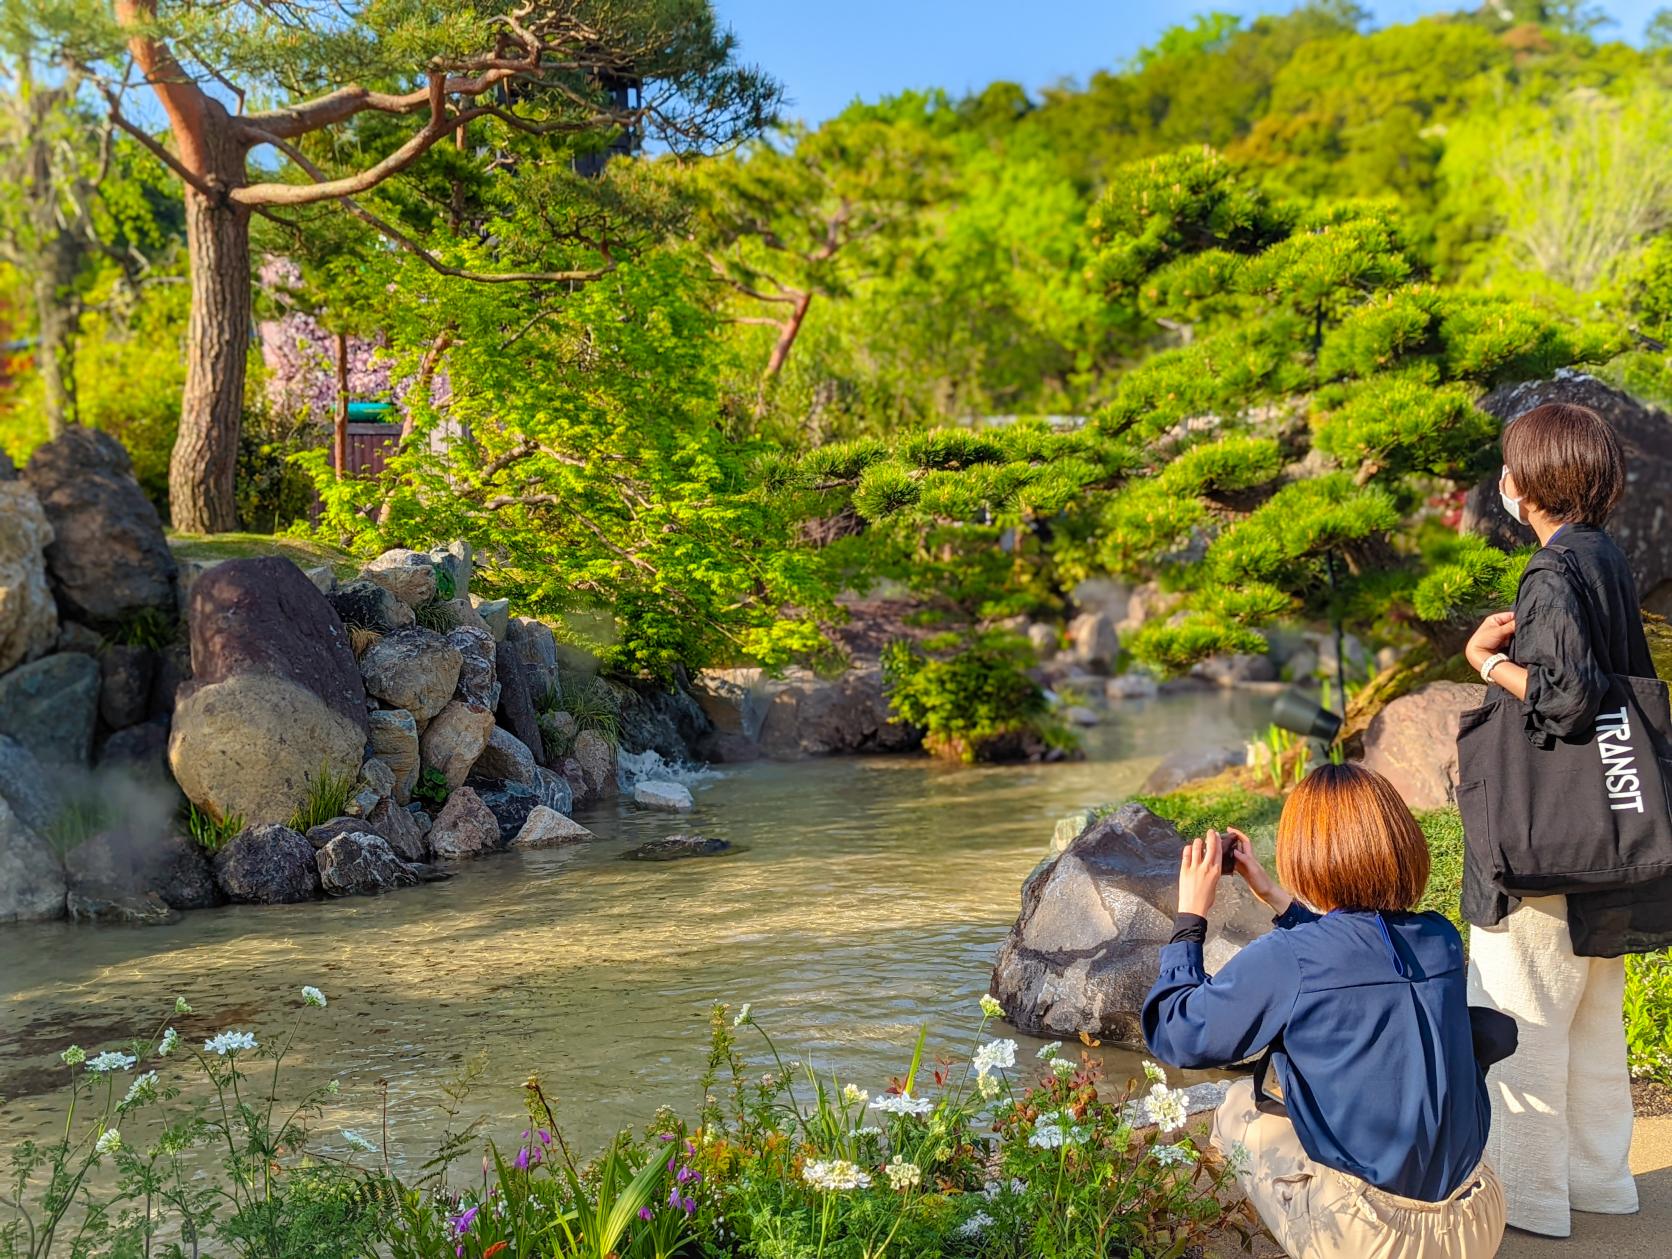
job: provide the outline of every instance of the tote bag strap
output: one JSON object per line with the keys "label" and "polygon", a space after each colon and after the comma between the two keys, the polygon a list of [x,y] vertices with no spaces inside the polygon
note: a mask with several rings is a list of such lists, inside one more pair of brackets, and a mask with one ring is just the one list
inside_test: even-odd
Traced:
{"label": "tote bag strap", "polygon": [[[1594,593],[1589,584],[1580,579],[1575,570],[1576,562],[1572,549],[1555,541],[1543,548],[1558,556],[1560,574],[1576,592],[1585,620],[1585,626],[1590,649],[1605,674],[1617,674],[1611,657],[1608,634],[1603,633]],[[1522,583],[1526,576],[1523,572]]]}

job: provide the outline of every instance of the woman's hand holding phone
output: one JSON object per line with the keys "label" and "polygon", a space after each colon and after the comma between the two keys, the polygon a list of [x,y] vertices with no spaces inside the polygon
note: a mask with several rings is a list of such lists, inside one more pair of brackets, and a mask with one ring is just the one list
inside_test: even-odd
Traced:
{"label": "woman's hand holding phone", "polygon": [[1227,833],[1234,841],[1233,853],[1235,869],[1254,895],[1278,915],[1284,913],[1292,903],[1293,897],[1265,869],[1254,854],[1252,843],[1248,836],[1235,828],[1227,828]]}
{"label": "woman's hand holding phone", "polygon": [[1208,917],[1216,898],[1219,879],[1233,869],[1241,876],[1255,896],[1279,915],[1288,910],[1293,898],[1264,868],[1255,857],[1251,840],[1246,834],[1234,828],[1227,828],[1223,838],[1217,830],[1209,830],[1203,838],[1187,842],[1181,853],[1178,904],[1178,913]]}

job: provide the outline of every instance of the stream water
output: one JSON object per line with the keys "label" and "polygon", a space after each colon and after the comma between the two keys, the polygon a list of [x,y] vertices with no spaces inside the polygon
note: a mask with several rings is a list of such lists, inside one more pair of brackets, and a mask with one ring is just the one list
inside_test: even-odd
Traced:
{"label": "stream water", "polygon": [[[877,1092],[905,1067],[920,1024],[931,1023],[940,1048],[967,1047],[994,953],[1017,911],[1020,882],[1045,851],[1057,816],[1128,795],[1162,756],[1184,746],[1240,739],[1267,720],[1269,698],[1193,691],[1119,706],[1089,735],[1086,762],[1046,766],[951,768],[920,757],[855,758],[731,767],[696,784],[697,812],[682,818],[617,803],[579,815],[598,841],[561,849],[501,855],[459,868],[454,879],[372,899],[198,912],[160,929],[96,929],[60,923],[0,928],[0,1147],[50,1131],[62,1100],[58,1052],[73,1041],[96,1051],[172,1021],[195,1040],[230,1026],[272,1042],[289,1031],[304,983],[324,989],[330,1006],[305,1012],[287,1066],[288,1090],[341,1080],[320,1132],[328,1149],[340,1126],[378,1134],[380,1081],[388,1081],[390,1151],[420,1162],[447,1121],[437,1106],[444,1083],[475,1062],[480,1071],[463,1109],[513,1139],[521,1128],[521,1081],[538,1069],[576,1146],[594,1148],[664,1104],[694,1113],[712,1002],[750,1002],[781,1048]],[[727,839],[739,849],[725,856],[654,864],[618,860],[631,844],[684,830]],[[194,1004],[193,1016],[168,1017],[177,993]],[[1106,1049],[1112,1069],[1127,1071],[1137,1058]]]}

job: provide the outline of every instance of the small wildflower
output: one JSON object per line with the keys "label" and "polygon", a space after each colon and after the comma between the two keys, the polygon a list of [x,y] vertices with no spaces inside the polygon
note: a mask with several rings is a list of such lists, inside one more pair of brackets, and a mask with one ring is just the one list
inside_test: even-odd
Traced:
{"label": "small wildflower", "polygon": [[907,1161],[897,1153],[884,1169],[891,1188],[899,1192],[921,1185],[922,1177],[921,1169],[914,1163]]}
{"label": "small wildflower", "polygon": [[1234,1172],[1242,1172],[1248,1170],[1252,1165],[1253,1159],[1250,1151],[1247,1146],[1240,1142],[1235,1142],[1226,1156],[1227,1165]]}
{"label": "small wildflower", "polygon": [[1154,1062],[1146,1059],[1142,1064],[1142,1069],[1146,1083],[1153,1085],[1167,1083],[1167,1077],[1164,1069]]}
{"label": "small wildflower", "polygon": [[156,1071],[148,1071],[135,1078],[130,1086],[120,1106],[125,1110],[135,1105],[142,1104],[155,1100],[157,1075]]}
{"label": "small wildflower", "polygon": [[168,1057],[178,1045],[180,1040],[180,1036],[176,1029],[171,1026],[166,1028],[158,1043],[156,1051],[159,1057]]}
{"label": "small wildflower", "polygon": [[311,985],[302,986],[301,993],[304,1004],[311,1007],[324,1008],[327,1004],[327,999],[319,988]]}
{"label": "small wildflower", "polygon": [[1195,1151],[1186,1143],[1176,1143],[1169,1145],[1152,1147],[1151,1154],[1163,1166],[1181,1166],[1191,1164],[1195,1159]]}
{"label": "small wildflower", "polygon": [[132,1068],[136,1063],[136,1058],[131,1055],[115,1051],[106,1051],[88,1060],[86,1066],[89,1071],[100,1073],[115,1071],[124,1071]]}
{"label": "small wildflower", "polygon": [[996,1068],[1008,1068],[1014,1066],[1017,1046],[1015,1041],[1007,1039],[991,1041],[977,1049],[973,1057],[973,1066],[978,1075],[984,1076]]}
{"label": "small wildflower", "polygon": [[745,1002],[734,1019],[733,1027],[736,1028],[750,1024],[752,1020],[752,1007],[751,1003]]}
{"label": "small wildflower", "polygon": [[867,1091],[860,1088],[856,1084],[849,1083],[843,1087],[842,1094],[843,1101],[848,1104],[866,1105],[869,1101],[869,1095]]}
{"label": "small wildflower", "polygon": [[855,1129],[854,1136],[864,1139],[879,1139],[884,1135],[882,1129],[876,1126],[868,1125]]}
{"label": "small wildflower", "polygon": [[99,1155],[113,1154],[122,1148],[122,1140],[119,1131],[115,1129],[106,1129],[98,1137],[95,1144],[95,1152]]}
{"label": "small wildflower", "polygon": [[1080,1144],[1085,1138],[1085,1130],[1073,1124],[1069,1116],[1062,1112],[1051,1112],[1039,1117],[1028,1143],[1036,1149],[1055,1149],[1067,1145]]}
{"label": "small wildflower", "polygon": [[351,1148],[362,1152],[373,1153],[377,1152],[378,1148],[372,1141],[356,1131],[345,1129],[340,1131],[345,1143]]}
{"label": "small wildflower", "polygon": [[253,1051],[259,1046],[252,1033],[227,1031],[219,1034],[205,1041],[204,1048],[206,1052],[226,1056],[245,1050]]}
{"label": "small wildflower", "polygon": [[973,1238],[978,1236],[995,1222],[993,1218],[981,1211],[977,1211],[964,1222],[956,1231],[960,1237]]}
{"label": "small wildflower", "polygon": [[1004,1012],[1001,1003],[991,994],[981,996],[980,1003],[980,1009],[983,1015],[988,1018],[1003,1018]]}
{"label": "small wildflower", "polygon": [[61,1060],[64,1064],[72,1066],[79,1065],[85,1062],[87,1058],[86,1051],[78,1045],[72,1045],[61,1052]]}
{"label": "small wildflower", "polygon": [[637,1212],[642,1221],[649,1222],[654,1218],[652,1210],[647,1206],[641,1206]]}
{"label": "small wildflower", "polygon": [[325,1086],[325,1092],[331,1096],[337,1096],[340,1092],[340,1081],[336,1079],[331,1079]]}
{"label": "small wildflower", "polygon": [[887,1114],[921,1116],[929,1114],[934,1108],[933,1100],[925,1098],[914,1098],[908,1092],[895,1095],[886,1095],[871,1102],[871,1106]]}
{"label": "small wildflower", "polygon": [[815,1188],[825,1191],[839,1192],[870,1187],[870,1177],[853,1163],[840,1159],[809,1161],[803,1168],[803,1179]]}
{"label": "small wildflower", "polygon": [[1053,1041],[1043,1046],[1037,1051],[1036,1056],[1039,1060],[1048,1061],[1057,1058],[1062,1048],[1062,1041]]}
{"label": "small wildflower", "polygon": [[992,1075],[982,1074],[978,1076],[978,1089],[982,1097],[987,1100],[992,1100],[998,1097],[1002,1090],[1001,1082]]}
{"label": "small wildflower", "polygon": [[1050,1065],[1053,1072],[1058,1078],[1066,1078],[1074,1074],[1078,1068],[1075,1063],[1068,1059],[1059,1058],[1051,1061]]}
{"label": "small wildflower", "polygon": [[192,1007],[184,997],[177,997],[174,1006],[174,1012],[177,1014],[188,1014],[193,1012]]}
{"label": "small wildflower", "polygon": [[1183,1127],[1188,1120],[1188,1108],[1186,1094],[1181,1090],[1169,1090],[1165,1084],[1155,1083],[1143,1103],[1145,1114],[1150,1123],[1154,1123],[1164,1135]]}

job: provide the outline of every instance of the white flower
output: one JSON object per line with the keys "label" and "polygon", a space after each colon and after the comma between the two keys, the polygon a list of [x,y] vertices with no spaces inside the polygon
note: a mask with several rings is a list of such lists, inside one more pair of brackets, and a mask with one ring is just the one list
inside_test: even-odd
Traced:
{"label": "white flower", "polygon": [[302,987],[301,992],[302,998],[305,1005],[318,1008],[324,1008],[327,1004],[327,999],[320,989],[314,986],[308,985]]}
{"label": "white flower", "polygon": [[122,1141],[119,1131],[115,1129],[105,1129],[98,1137],[95,1144],[95,1152],[99,1155],[112,1154],[122,1148]]}
{"label": "white flower", "polygon": [[340,1081],[336,1079],[331,1079],[325,1086],[325,1091],[328,1095],[335,1096],[339,1094],[340,1090]]}
{"label": "white flower", "polygon": [[1178,1143],[1170,1145],[1153,1147],[1151,1152],[1156,1161],[1165,1166],[1179,1166],[1191,1164],[1195,1159],[1195,1152],[1187,1143]]}
{"label": "white flower", "polygon": [[925,1098],[913,1098],[908,1092],[896,1095],[886,1095],[871,1102],[871,1106],[887,1114],[922,1116],[929,1114],[934,1108],[933,1100]]}
{"label": "white flower", "polygon": [[180,1037],[176,1029],[171,1026],[166,1028],[158,1043],[156,1051],[159,1056],[168,1057],[178,1045]]}
{"label": "white flower", "polygon": [[177,997],[174,1008],[174,1012],[178,1014],[187,1014],[192,1012],[192,1006],[188,1003],[184,997]]}
{"label": "white flower", "polygon": [[1053,1041],[1041,1047],[1037,1052],[1036,1056],[1039,1060],[1048,1061],[1057,1058],[1062,1048],[1062,1041]]}
{"label": "white flower", "polygon": [[1165,1084],[1157,1083],[1152,1086],[1149,1094],[1143,1101],[1145,1115],[1150,1123],[1154,1123],[1164,1135],[1183,1127],[1188,1119],[1187,1097],[1183,1090],[1170,1090]]}
{"label": "white flower", "polygon": [[967,1219],[956,1231],[958,1236],[966,1238],[972,1238],[977,1236],[994,1223],[993,1219],[984,1212],[978,1211]]}
{"label": "white flower", "polygon": [[1142,1064],[1142,1069],[1146,1082],[1152,1085],[1167,1083],[1167,1077],[1164,1069],[1152,1061],[1146,1059]]}
{"label": "white flower", "polygon": [[1007,1184],[996,1180],[987,1182],[983,1187],[982,1194],[989,1200],[994,1199],[1007,1192],[1013,1194],[1020,1194],[1026,1191],[1026,1182],[1018,1178],[1012,1178]]}
{"label": "white flower", "polygon": [[973,1066],[978,1075],[984,1076],[996,1068],[1014,1067],[1017,1047],[1015,1041],[1007,1039],[991,1041],[977,1049],[973,1057]]}
{"label": "white flower", "polygon": [[77,1045],[72,1045],[61,1052],[61,1060],[64,1064],[72,1066],[85,1063],[87,1057],[86,1052],[83,1048]]}
{"label": "white flower", "polygon": [[907,1161],[897,1153],[885,1168],[886,1174],[891,1188],[901,1192],[921,1184],[922,1178],[921,1169],[914,1163]]}
{"label": "white flower", "polygon": [[987,1100],[992,1100],[999,1096],[1002,1090],[1002,1086],[999,1080],[993,1076],[986,1074],[980,1074],[977,1079],[978,1089],[982,1097]]}
{"label": "white flower", "polygon": [[870,1187],[870,1177],[853,1163],[840,1159],[809,1161],[803,1168],[803,1178],[816,1189],[838,1192]]}
{"label": "white flower", "polygon": [[848,1104],[866,1105],[869,1101],[869,1095],[867,1091],[860,1088],[856,1084],[849,1083],[843,1087],[842,1094],[843,1101]]}
{"label": "white flower", "polygon": [[1029,1139],[1030,1146],[1042,1149],[1054,1149],[1083,1142],[1085,1138],[1085,1130],[1073,1124],[1069,1116],[1063,1112],[1052,1112],[1040,1116]]}
{"label": "white flower", "polygon": [[1074,1074],[1078,1068],[1074,1062],[1068,1059],[1059,1058],[1051,1061],[1050,1066],[1054,1074],[1060,1078],[1066,1078]]}
{"label": "white flower", "polygon": [[861,1138],[865,1138],[880,1139],[883,1135],[883,1130],[879,1127],[868,1125],[855,1129],[854,1136]]}
{"label": "white flower", "polygon": [[155,1099],[157,1075],[156,1071],[148,1071],[135,1078],[120,1105],[124,1110],[135,1105],[149,1102]]}
{"label": "white flower", "polygon": [[106,1051],[88,1060],[86,1066],[89,1071],[101,1073],[105,1072],[131,1069],[136,1063],[136,1058],[131,1055],[115,1051]]}
{"label": "white flower", "polygon": [[1234,1172],[1244,1171],[1252,1166],[1252,1155],[1249,1149],[1241,1142],[1234,1142],[1226,1157],[1227,1166]]}
{"label": "white flower", "polygon": [[253,1051],[259,1046],[252,1033],[227,1031],[206,1040],[204,1047],[206,1052],[224,1056],[247,1050]]}
{"label": "white flower", "polygon": [[751,1022],[752,1007],[751,1003],[745,1002],[734,1019],[733,1028],[741,1027]]}
{"label": "white flower", "polygon": [[981,996],[980,1003],[980,1009],[983,1015],[988,1018],[1003,1018],[1004,1012],[1001,1003],[991,994]]}
{"label": "white flower", "polygon": [[343,1129],[341,1134],[345,1142],[353,1149],[370,1153],[376,1153],[378,1148],[374,1143],[359,1133],[353,1130]]}

